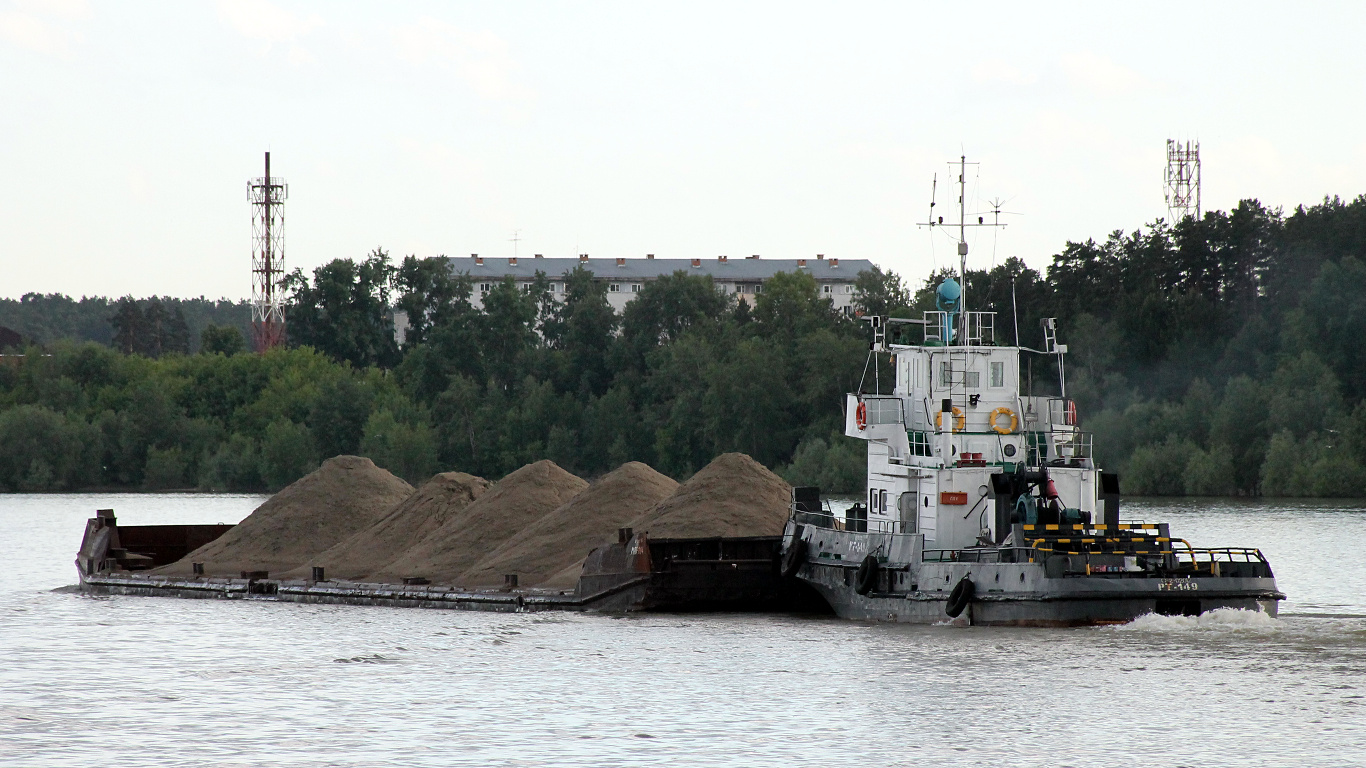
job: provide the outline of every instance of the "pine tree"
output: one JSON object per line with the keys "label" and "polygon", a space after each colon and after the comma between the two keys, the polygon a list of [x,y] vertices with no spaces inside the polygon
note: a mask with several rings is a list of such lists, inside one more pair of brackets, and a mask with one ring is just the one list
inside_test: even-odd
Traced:
{"label": "pine tree", "polygon": [[166,335],[169,329],[170,317],[163,304],[157,298],[152,298],[148,303],[144,312],[146,333],[142,336],[143,346],[139,351],[150,357],[160,357],[166,350]]}
{"label": "pine tree", "polygon": [[146,318],[136,301],[130,295],[118,300],[116,313],[108,319],[114,331],[112,346],[125,354],[131,354],[142,351],[142,340],[146,331]]}

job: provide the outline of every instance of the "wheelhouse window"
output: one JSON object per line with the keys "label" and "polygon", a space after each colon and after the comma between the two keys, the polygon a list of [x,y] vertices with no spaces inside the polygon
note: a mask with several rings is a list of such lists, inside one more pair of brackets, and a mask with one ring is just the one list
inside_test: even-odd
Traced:
{"label": "wheelhouse window", "polygon": [[903,424],[902,400],[898,397],[874,397],[870,396],[863,399],[868,424]]}
{"label": "wheelhouse window", "polygon": [[1004,362],[1000,361],[995,361],[990,363],[990,386],[994,388],[999,388],[1005,386]]}

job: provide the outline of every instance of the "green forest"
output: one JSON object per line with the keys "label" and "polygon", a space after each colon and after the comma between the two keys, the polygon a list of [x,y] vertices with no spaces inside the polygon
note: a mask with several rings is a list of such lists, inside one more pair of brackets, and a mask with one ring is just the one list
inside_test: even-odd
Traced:
{"label": "green forest", "polygon": [[[340,259],[287,277],[289,347],[258,355],[247,351],[245,303],[157,298],[113,300],[32,295],[0,302],[0,324],[22,333],[28,344],[0,361],[0,486],[13,492],[94,488],[256,490],[278,489],[338,453],[359,453],[413,482],[452,468],[492,478],[544,457],[588,478],[637,459],[681,480],[724,451],[744,451],[795,482],[855,494],[863,487],[863,443],[842,436],[842,393],[858,389],[867,363],[868,325],[833,310],[807,274],[779,274],[750,306],[714,290],[709,278],[680,273],[649,284],[619,315],[607,303],[606,286],[584,270],[544,278],[527,290],[496,283],[475,308],[472,283],[438,259],[394,258],[378,249],[360,258]],[[1247,199],[1233,209],[1065,244],[1042,273],[1015,259],[967,275],[970,308],[997,311],[997,343],[1042,347],[1041,318],[1056,316],[1067,354],[1066,382],[1103,467],[1121,474],[1124,493],[1139,495],[1361,496],[1366,473],[1366,351],[1366,196],[1349,202],[1333,199],[1286,214]],[[939,273],[915,282],[877,269],[859,275],[855,305],[866,315],[915,316],[931,307]],[[1029,355],[1033,394],[1057,394],[1058,372],[1048,357]],[[391,332],[393,311],[406,311],[412,324],[401,348]],[[552,277],[566,284],[562,301],[547,290]]]}
{"label": "green forest", "polygon": [[58,294],[45,295],[30,293],[18,299],[0,299],[0,326],[14,330],[30,343],[45,345],[61,340],[89,341],[150,355],[158,355],[162,350],[197,353],[203,330],[211,325],[236,327],[242,335],[248,333],[251,309],[248,302],[222,299],[155,297],[139,300],[129,297],[113,300],[102,297],[84,297],[77,299]]}

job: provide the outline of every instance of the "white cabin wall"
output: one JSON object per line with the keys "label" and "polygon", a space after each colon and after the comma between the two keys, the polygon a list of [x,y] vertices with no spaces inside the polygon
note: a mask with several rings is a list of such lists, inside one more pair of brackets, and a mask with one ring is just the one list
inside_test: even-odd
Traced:
{"label": "white cabin wall", "polygon": [[1060,467],[1048,467],[1049,476],[1054,482],[1064,507],[1076,508],[1093,514],[1093,521],[1098,522],[1095,518],[1097,491],[1094,471],[1080,468]]}
{"label": "white cabin wall", "polygon": [[[946,492],[959,492],[967,494],[967,505],[952,505],[940,504],[938,513],[936,547],[941,548],[960,548],[975,545],[982,524],[989,528],[994,528],[994,504],[990,498],[982,500],[981,488],[989,483],[988,472],[994,472],[996,468],[950,469],[939,472],[938,489],[940,495]],[[932,502],[940,501],[939,495]]]}
{"label": "white cabin wall", "polygon": [[854,394],[846,394],[844,428],[844,432],[845,436],[862,439],[866,439],[864,432],[858,428],[856,417],[856,413],[859,402],[859,397]]}
{"label": "white cabin wall", "polygon": [[890,462],[891,454],[886,444],[868,441],[868,470],[863,502],[868,505],[869,530],[893,531],[899,518],[898,499],[911,488],[906,466]]}

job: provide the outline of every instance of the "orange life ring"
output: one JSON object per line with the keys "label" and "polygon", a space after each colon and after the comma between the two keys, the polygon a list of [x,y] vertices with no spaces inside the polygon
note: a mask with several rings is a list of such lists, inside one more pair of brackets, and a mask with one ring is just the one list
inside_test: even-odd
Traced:
{"label": "orange life ring", "polygon": [[1071,400],[1066,401],[1065,421],[1068,426],[1075,426],[1077,423],[1077,412],[1075,402]]}
{"label": "orange life ring", "polygon": [[[996,432],[1003,435],[1015,432],[1018,427],[1018,419],[1015,413],[1008,407],[1003,406],[997,408],[992,411],[989,417],[989,426]],[[1008,416],[1010,421],[1009,426],[1003,426],[999,424],[997,420],[999,416]]]}
{"label": "orange life ring", "polygon": [[[963,411],[954,405],[952,408],[953,420],[953,424],[952,431],[957,432],[965,431],[965,424],[966,420]],[[941,411],[936,414],[936,428],[942,431],[943,427],[943,412]]]}
{"label": "orange life ring", "polygon": [[857,406],[855,416],[856,423],[859,430],[865,430],[867,426],[867,411],[865,402],[860,401]]}

